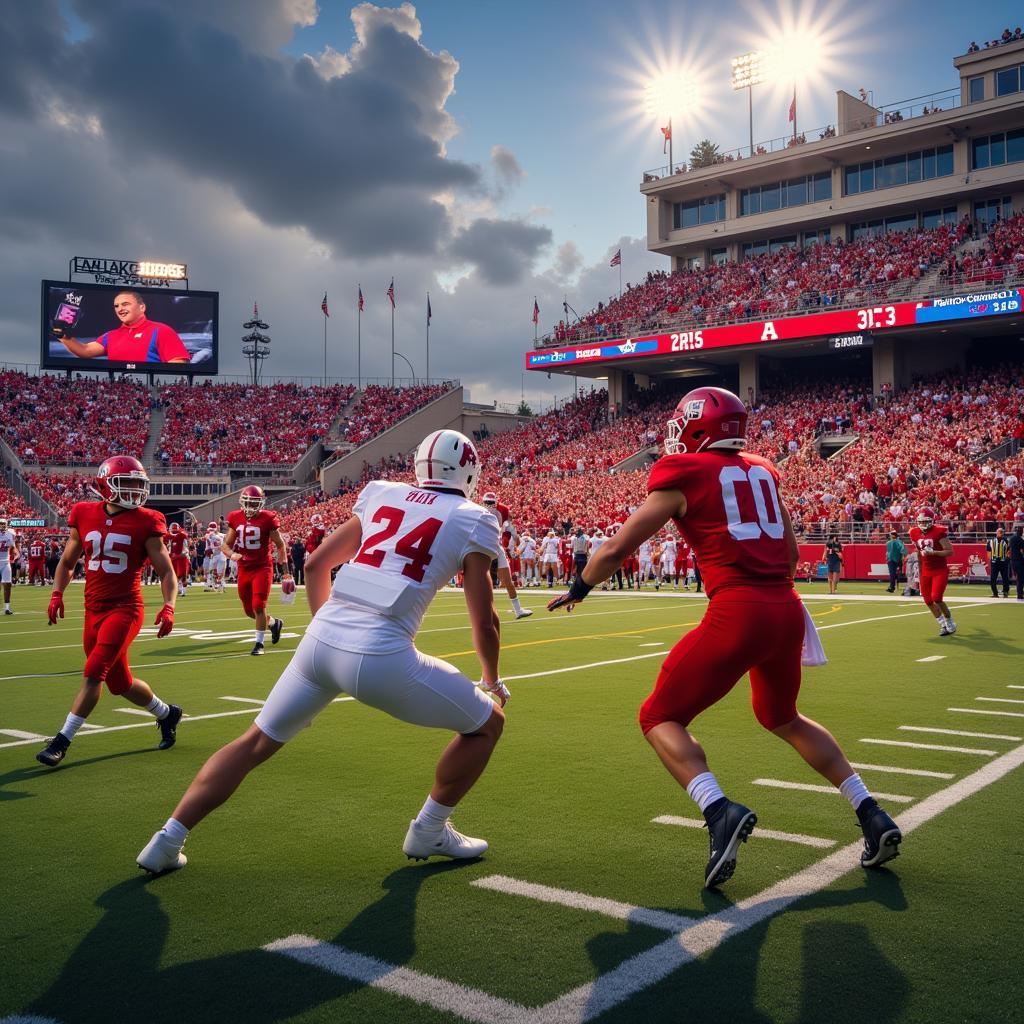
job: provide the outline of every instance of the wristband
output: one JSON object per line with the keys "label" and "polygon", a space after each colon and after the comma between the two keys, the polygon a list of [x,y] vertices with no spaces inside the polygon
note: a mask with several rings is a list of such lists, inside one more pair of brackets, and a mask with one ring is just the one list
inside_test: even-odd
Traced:
{"label": "wristband", "polygon": [[584,581],[581,574],[577,574],[570,587],[567,597],[569,602],[575,602],[583,600],[594,587]]}

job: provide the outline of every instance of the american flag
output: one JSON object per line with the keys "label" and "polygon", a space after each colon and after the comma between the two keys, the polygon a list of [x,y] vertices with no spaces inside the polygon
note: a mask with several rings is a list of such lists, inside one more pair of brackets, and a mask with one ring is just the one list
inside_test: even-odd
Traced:
{"label": "american flag", "polygon": [[361,290],[361,286],[359,286],[358,291],[358,311],[360,312],[364,311],[364,301],[363,294]]}
{"label": "american flag", "polygon": [[393,277],[387,291],[387,296],[390,300],[392,307],[394,308],[396,307],[396,303],[394,287],[394,282]]}
{"label": "american flag", "polygon": [[328,305],[327,300],[327,293],[325,293],[324,297],[321,304],[321,309],[325,317],[329,317]]}
{"label": "american flag", "polygon": [[432,312],[429,294],[427,296],[427,326],[429,326],[431,321]]}
{"label": "american flag", "polygon": [[621,248],[619,248],[610,261],[610,267],[621,266],[622,259]]}
{"label": "american flag", "polygon": [[536,298],[535,300],[533,309],[532,320],[533,324],[536,325],[539,323],[540,310]]}

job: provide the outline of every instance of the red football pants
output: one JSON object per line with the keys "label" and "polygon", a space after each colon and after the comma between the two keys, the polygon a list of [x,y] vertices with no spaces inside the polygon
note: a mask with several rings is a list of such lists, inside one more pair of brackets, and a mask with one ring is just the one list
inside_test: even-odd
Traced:
{"label": "red football pants", "polygon": [[239,563],[237,586],[237,592],[247,616],[252,618],[257,613],[265,610],[268,602],[272,583],[273,571],[271,566],[260,567],[255,569],[250,569]]}
{"label": "red football pants", "polygon": [[949,580],[949,571],[947,567],[944,571],[921,573],[920,580],[921,594],[925,603],[929,605],[942,600]]}
{"label": "red football pants", "polygon": [[105,612],[86,611],[83,635],[83,646],[87,656],[82,675],[89,679],[98,679],[105,682],[109,691],[115,695],[122,695],[131,687],[133,680],[127,657],[129,646],[141,628],[144,618],[144,608],[119,607]]}
{"label": "red football pants", "polygon": [[750,675],[753,711],[761,725],[770,731],[796,718],[796,699],[800,688],[802,647],[805,627],[801,602],[793,589],[777,587],[765,588],[727,588],[714,596],[701,623],[674,646],[663,664],[654,689],[640,709],[639,720],[644,733],[667,720],[686,726],[699,714],[723,698],[748,671]]}

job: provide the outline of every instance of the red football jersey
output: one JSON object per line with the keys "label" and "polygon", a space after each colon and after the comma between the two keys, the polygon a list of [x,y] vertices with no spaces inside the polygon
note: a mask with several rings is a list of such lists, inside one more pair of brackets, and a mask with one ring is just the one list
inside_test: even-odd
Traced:
{"label": "red football jersey", "polygon": [[241,508],[231,512],[227,517],[228,526],[236,531],[235,549],[241,556],[241,566],[251,569],[272,565],[271,548],[271,532],[280,528],[277,513],[263,509],[251,518],[247,518]]}
{"label": "red football jersey", "polygon": [[687,510],[683,518],[674,520],[679,532],[698,560],[709,597],[722,587],[783,585],[791,583],[790,560],[778,491],[779,473],[772,462],[747,452],[710,451],[703,453],[665,456],[652,466],[647,491],[678,489],[686,496]]}
{"label": "red football jersey", "polygon": [[45,558],[45,544],[41,541],[32,541],[29,545],[29,558],[38,560]]}
{"label": "red football jersey", "polygon": [[85,604],[86,611],[103,612],[116,607],[141,607],[143,603],[140,581],[143,564],[147,561],[146,542],[152,537],[163,537],[166,533],[166,522],[163,513],[149,508],[123,509],[109,515],[103,501],[83,501],[75,504],[68,517],[68,525],[76,529],[83,543],[86,573]]}
{"label": "red football jersey", "polygon": [[187,556],[188,552],[188,537],[185,531],[180,531],[175,534],[169,534],[167,541],[171,556],[175,558],[179,558]]}
{"label": "red football jersey", "polygon": [[918,550],[920,557],[920,567],[922,572],[941,572],[946,568],[948,556],[936,554],[934,549],[945,536],[949,535],[946,527],[935,522],[927,531],[922,531],[919,527],[915,526],[910,529],[909,534],[911,541]]}

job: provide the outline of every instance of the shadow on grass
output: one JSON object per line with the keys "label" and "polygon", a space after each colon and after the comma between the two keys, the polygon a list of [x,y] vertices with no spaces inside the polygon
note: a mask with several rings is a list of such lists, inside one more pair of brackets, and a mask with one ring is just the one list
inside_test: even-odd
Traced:
{"label": "shadow on grass", "polygon": [[66,761],[55,767],[48,767],[40,764],[34,760],[35,751],[42,748],[46,745],[44,740],[40,740],[37,748],[27,745],[23,748],[32,759],[31,764],[0,775],[0,802],[31,797],[32,793],[7,790],[6,786],[31,781],[59,773],[63,774],[74,768],[86,766],[106,761],[148,753],[157,748],[130,750],[78,760]]}
{"label": "shadow on grass", "polygon": [[[363,989],[365,985],[257,948],[161,967],[171,921],[159,903],[159,887],[171,878],[187,885],[187,875],[167,878],[137,877],[114,886],[96,899],[105,914],[70,956],[52,986],[23,1011],[77,1024],[108,1024],[112,1021],[144,1021],[156,1024],[223,1024],[229,1022],[268,1024],[285,1020]],[[400,966],[415,954],[415,910],[420,887],[436,875],[459,869],[457,863],[398,869],[382,881],[383,896],[360,913],[329,941]],[[188,948],[188,918],[174,921],[179,948]],[[255,893],[251,913],[258,916],[262,900]],[[224,921],[224,932],[230,937],[230,921]],[[268,934],[267,941],[285,937]]]}

